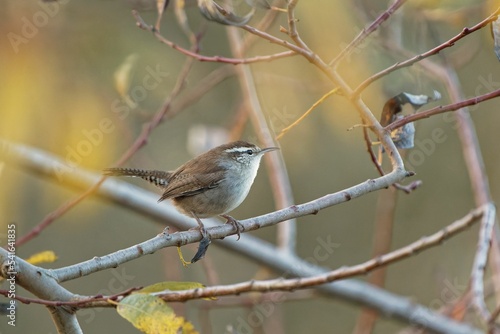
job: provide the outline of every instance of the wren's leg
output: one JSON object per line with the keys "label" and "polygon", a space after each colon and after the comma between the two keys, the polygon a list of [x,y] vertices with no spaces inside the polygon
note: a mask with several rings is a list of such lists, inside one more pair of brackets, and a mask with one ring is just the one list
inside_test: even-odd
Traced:
{"label": "wren's leg", "polygon": [[228,215],[222,214],[223,215],[219,215],[227,220],[226,223],[230,223],[236,230],[236,232],[238,236],[237,240],[241,239],[240,238],[240,233],[245,231],[245,230],[244,226],[232,217]]}
{"label": "wren's leg", "polygon": [[[204,239],[209,238],[209,235],[204,226],[204,225],[201,220],[194,212],[190,212],[192,216],[193,217],[194,217],[199,226],[199,229],[201,234],[203,238]],[[198,229],[196,228],[191,228],[194,229]]]}
{"label": "wren's leg", "polygon": [[196,262],[202,258],[203,258],[206,252],[211,241],[210,235],[209,235],[199,217],[197,217],[192,211],[191,213],[192,215],[196,220],[199,226],[200,232],[202,236],[197,252],[192,259],[191,262],[192,263]]}

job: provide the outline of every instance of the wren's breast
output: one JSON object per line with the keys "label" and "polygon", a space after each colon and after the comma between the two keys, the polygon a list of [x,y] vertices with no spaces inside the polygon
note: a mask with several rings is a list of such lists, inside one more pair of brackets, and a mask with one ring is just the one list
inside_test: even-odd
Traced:
{"label": "wren's breast", "polygon": [[248,194],[256,176],[259,164],[257,163],[260,161],[256,161],[256,163],[252,164],[246,172],[247,173],[227,173],[225,180],[221,182],[221,186],[227,188],[222,192],[226,195],[224,197],[227,204],[225,213],[229,212],[233,210],[237,207],[244,201]]}
{"label": "wren's breast", "polygon": [[209,189],[201,193],[191,196],[177,197],[171,200],[173,203],[180,211],[189,216],[193,213],[200,218],[206,218],[224,214],[232,210],[240,204],[239,199],[228,195],[231,191],[225,188],[228,186],[222,181],[218,188]]}
{"label": "wren's breast", "polygon": [[248,181],[250,180],[230,178],[231,179],[226,179],[219,183],[218,187],[204,191],[205,192],[191,196],[177,197],[172,199],[173,203],[180,211],[189,216],[192,216],[191,211],[200,218],[207,218],[227,213],[233,210],[241,204],[246,197],[254,180]]}

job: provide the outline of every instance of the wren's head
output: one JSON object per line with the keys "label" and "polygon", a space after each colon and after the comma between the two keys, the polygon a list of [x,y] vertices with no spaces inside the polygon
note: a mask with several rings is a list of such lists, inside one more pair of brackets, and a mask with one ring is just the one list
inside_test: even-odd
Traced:
{"label": "wren's head", "polygon": [[219,147],[221,155],[234,161],[241,165],[242,167],[249,168],[257,170],[261,159],[264,153],[272,151],[278,149],[277,147],[271,147],[262,149],[255,145],[244,141],[238,141],[226,144]]}

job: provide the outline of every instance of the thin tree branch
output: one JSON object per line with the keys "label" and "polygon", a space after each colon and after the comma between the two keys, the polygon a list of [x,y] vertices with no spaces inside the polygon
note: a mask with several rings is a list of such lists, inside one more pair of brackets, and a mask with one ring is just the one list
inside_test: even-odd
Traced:
{"label": "thin tree branch", "polygon": [[395,0],[391,5],[372,22],[357,35],[329,64],[335,68],[339,65],[340,61],[348,55],[360,44],[373,32],[382,24],[390,18],[392,14],[404,4],[408,0]]}
{"label": "thin tree branch", "polygon": [[[478,239],[478,248],[476,253],[471,275],[472,278],[471,287],[474,298],[474,302],[484,322],[488,323],[490,315],[485,303],[483,280],[489,253],[492,253],[490,264],[494,277],[499,277],[500,271],[500,250],[499,246],[500,234],[496,217],[496,209],[492,201],[490,190],[480,146],[476,133],[474,124],[471,119],[468,108],[461,108],[456,113],[458,128],[458,132],[462,145],[464,158],[468,172],[475,200],[476,206],[487,205],[492,212],[488,212],[491,216],[483,219]],[[445,82],[448,87],[452,101],[459,101],[464,98],[456,72],[448,66],[444,67],[445,77]],[[497,279],[493,280],[496,293],[496,304],[499,300],[500,285]],[[492,246],[492,239],[494,236],[494,241]]]}
{"label": "thin tree branch", "polygon": [[458,102],[442,106],[438,106],[424,111],[409,115],[392,123],[385,127],[386,131],[390,132],[409,123],[426,118],[439,114],[460,109],[468,106],[475,105],[480,103],[500,96],[500,88],[491,92],[478,96],[471,98]]}
{"label": "thin tree branch", "polygon": [[289,0],[288,3],[287,9],[288,15],[288,25],[289,27],[288,34],[297,46],[312,53],[312,52],[308,46],[304,43],[299,34],[297,29],[297,25],[296,24],[297,20],[295,17],[295,8],[300,0]]}
{"label": "thin tree branch", "polygon": [[[274,23],[278,15],[282,13],[282,11],[272,10],[268,10],[262,19],[260,19],[255,28],[262,31],[268,30],[270,26]],[[251,34],[247,34],[243,39],[242,43],[242,54],[246,51],[259,40],[256,35]]]}
{"label": "thin tree branch", "polygon": [[276,140],[280,140],[287,132],[299,124],[315,109],[321,104],[329,97],[333,95],[338,93],[339,89],[337,88],[333,88],[335,89],[331,90],[325,94],[318,100],[301,116],[294,122],[290,125],[283,129],[281,131],[276,137]]}
{"label": "thin tree branch", "polygon": [[136,20],[138,27],[142,29],[150,32],[162,43],[174,49],[187,56],[202,62],[216,62],[236,65],[241,64],[247,64],[259,62],[267,62],[296,55],[298,54],[292,50],[265,56],[260,56],[245,58],[231,58],[220,56],[204,56],[191,50],[186,49],[163,37],[155,27],[146,23],[140,16],[137,11],[133,10],[132,13]]}
{"label": "thin tree branch", "polygon": [[[88,297],[83,296],[73,295],[72,300],[63,301],[61,300],[49,300],[45,299],[24,297],[16,294],[13,299],[17,300],[24,304],[38,304],[48,306],[58,307],[63,306],[70,306],[76,308],[110,307],[114,307],[116,306],[106,301],[111,300],[116,301],[128,295],[134,291],[141,290],[137,287],[133,287],[126,290],[117,294],[106,296],[99,295]],[[10,293],[8,290],[0,290],[0,294],[8,297]]]}
{"label": "thin tree branch", "polygon": [[471,288],[474,296],[473,301],[480,315],[487,324],[491,318],[491,314],[486,306],[484,292],[484,275],[487,265],[487,261],[495,223],[496,211],[494,204],[491,203],[486,205],[479,234],[477,251],[474,260],[471,276]]}
{"label": "thin tree branch", "polygon": [[449,40],[426,52],[415,56],[407,60],[400,62],[398,62],[374,75],[364,81],[354,90],[353,95],[358,97],[360,93],[372,83],[381,78],[396,70],[401,68],[410,66],[417,62],[421,61],[421,60],[431,56],[437,54],[444,49],[454,46],[455,43],[466,36],[486,26],[490,23],[495,20],[497,16],[500,11],[500,6],[490,15],[487,18],[470,28],[465,28],[458,34]]}
{"label": "thin tree branch", "polygon": [[373,144],[368,132],[368,130],[365,122],[363,121],[362,127],[363,131],[363,137],[366,147],[368,153],[372,162],[377,170],[380,176],[384,175],[385,174],[382,168],[382,167],[378,161],[377,157],[373,150]]}

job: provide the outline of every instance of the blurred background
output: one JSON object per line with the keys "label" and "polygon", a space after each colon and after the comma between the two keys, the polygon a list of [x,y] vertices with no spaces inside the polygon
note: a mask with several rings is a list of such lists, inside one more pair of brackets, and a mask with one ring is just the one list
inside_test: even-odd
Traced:
{"label": "blurred background", "polygon": [[[0,137],[59,155],[71,165],[97,172],[112,165],[132,143],[144,125],[161,106],[175,84],[186,56],[158,42],[153,35],[138,28],[130,10],[136,8],[148,24],[156,23],[155,5],[146,1],[88,0],[51,2],[3,0],[0,17]],[[468,213],[475,206],[454,119],[450,113],[423,120],[417,123],[416,146],[406,154],[407,162],[423,185],[410,195],[399,193],[390,249],[396,249],[436,231]],[[360,122],[357,112],[342,96],[333,96],[279,141],[297,204],[346,188],[378,175],[366,151],[361,129],[347,130]],[[353,88],[371,75],[404,58],[381,41],[384,37],[399,43],[409,52],[422,53],[484,19],[496,8],[493,2],[472,0],[444,1],[410,1],[339,65],[339,71]],[[24,258],[43,250],[54,250],[59,260],[45,266],[59,268],[137,244],[161,232],[164,225],[96,198],[89,198],[58,220],[36,238],[18,249],[18,255]],[[251,125],[245,125],[241,108],[242,95],[237,76],[231,76],[157,128],[146,145],[125,165],[133,167],[170,170],[190,159],[207,132],[212,139],[216,132],[229,136],[243,123],[242,139],[257,141]],[[388,267],[386,289],[436,309],[457,300],[466,289],[477,242],[477,225],[437,247]],[[311,258],[320,238],[330,237],[340,247],[319,265],[330,268],[356,264],[371,258],[377,200],[383,190],[298,220],[297,254]],[[269,125],[275,133],[292,123],[333,86],[321,72],[299,56],[251,65],[259,98]],[[301,1],[297,7],[298,28],[304,41],[327,62],[334,58],[365,26],[387,7],[388,1],[308,1]],[[0,160],[0,240],[5,243],[6,224],[16,223],[18,237],[25,234],[53,210],[79,193],[63,182],[45,179]],[[84,295],[111,294],[130,288],[167,280],[208,282],[202,263],[183,268],[173,247],[109,270],[65,283],[67,290]],[[302,298],[300,293],[286,295],[290,300],[279,304],[261,328],[254,328],[252,333],[352,332],[361,309],[344,301],[320,297]],[[500,71],[488,27],[464,39],[430,60],[442,63],[446,59],[456,70],[466,98],[500,88]],[[386,99],[403,92],[432,95],[434,88],[443,94],[442,100],[429,106],[451,103],[441,82],[416,64],[381,79],[364,91],[362,97],[378,118]],[[499,100],[491,100],[471,108],[494,200],[500,197],[500,157],[498,149]],[[203,333],[222,333],[248,316],[249,306],[213,307],[206,321],[203,300],[174,306]],[[280,276],[266,271],[250,260],[212,245],[207,257],[221,284]],[[266,170],[262,168],[246,201],[231,214],[240,220],[275,210]],[[79,319],[85,333],[138,333],[112,309],[83,310]],[[56,333],[49,315],[42,305],[19,305],[16,330],[25,333]],[[232,57],[225,27],[209,21],[200,54]],[[188,49],[189,44],[170,7],[163,17],[161,32],[166,38]],[[189,99],[190,90],[211,72],[227,64],[197,62],[190,74],[182,98]],[[192,1],[186,1],[186,14],[195,33],[206,22]],[[285,51],[266,41],[258,41],[247,52],[248,57]],[[406,325],[382,318],[376,325],[375,333],[391,333]],[[279,14],[267,32],[285,39],[278,27],[287,25],[286,14]],[[275,243],[276,228],[265,228],[250,234]],[[259,8],[250,25],[254,25],[266,14]],[[13,331],[2,319],[0,327],[1,333]],[[444,134],[439,142],[432,139],[436,128]],[[145,183],[126,180],[156,192]],[[189,245],[184,252],[194,252],[197,245]],[[248,300],[258,300],[259,296],[247,295]],[[20,288],[18,295],[30,295]]]}

